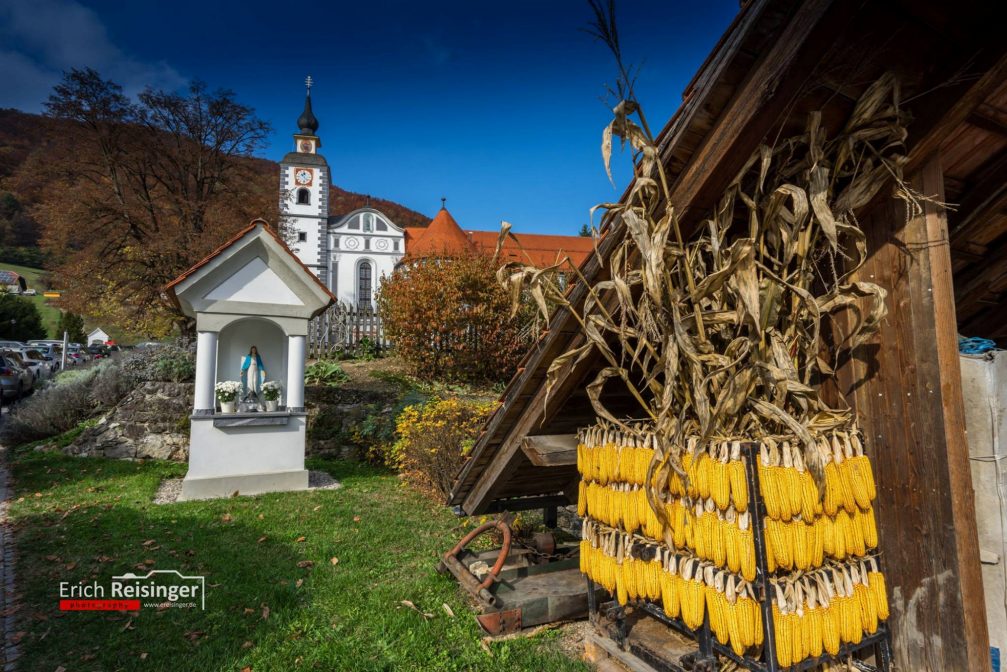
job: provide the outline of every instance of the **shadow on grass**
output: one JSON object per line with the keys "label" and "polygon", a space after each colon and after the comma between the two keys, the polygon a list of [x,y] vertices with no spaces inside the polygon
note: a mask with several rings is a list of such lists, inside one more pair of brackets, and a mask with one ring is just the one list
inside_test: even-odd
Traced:
{"label": "shadow on grass", "polygon": [[[461,522],[446,509],[419,496],[385,471],[365,464],[312,459],[309,468],[327,470],[344,484],[339,489],[157,505],[150,502],[161,476],[184,474],[184,465],[122,462],[44,454],[21,457],[12,465],[19,497],[10,505],[17,546],[16,580],[22,606],[17,614],[24,670],[197,670],[201,672],[293,670],[571,670],[584,668],[549,645],[548,636],[492,644],[492,657],[480,646],[479,633],[457,584],[434,571],[438,554],[451,547],[463,533]],[[207,578],[207,609],[141,609],[139,613],[59,612],[59,582],[97,582],[108,585],[112,576],[131,571],[142,576],[150,569],[170,569]]]}
{"label": "shadow on grass", "polygon": [[[24,669],[55,669],[61,665],[72,670],[230,669],[246,652],[242,644],[268,640],[270,631],[283,627],[283,614],[298,609],[306,598],[296,582],[307,578],[312,568],[298,567],[308,554],[295,554],[290,547],[291,539],[270,539],[256,517],[255,499],[227,506],[234,513],[191,511],[188,503],[139,509],[113,505],[84,506],[65,515],[56,512],[20,517],[16,520],[17,560],[17,588],[23,604],[32,606],[19,612]],[[101,584],[110,598],[111,577],[129,572],[143,576],[152,569],[175,569],[183,574],[205,576],[206,610],[185,608],[143,608],[138,612],[59,612],[60,584]]]}

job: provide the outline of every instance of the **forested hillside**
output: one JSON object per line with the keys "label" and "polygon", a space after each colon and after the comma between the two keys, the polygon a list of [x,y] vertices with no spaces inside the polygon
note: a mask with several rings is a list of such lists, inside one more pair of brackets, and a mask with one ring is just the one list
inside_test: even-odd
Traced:
{"label": "forested hillside", "polygon": [[[87,124],[3,108],[0,112],[0,262],[43,268],[50,274],[50,285],[66,289],[62,307],[138,332],[156,335],[170,326],[163,311],[151,322],[142,318],[161,285],[257,216],[275,222],[278,218],[278,166],[274,161],[239,155],[225,157],[226,165],[207,168],[220,174],[208,176],[213,183],[203,198],[177,197],[178,188],[204,187],[186,176],[173,180],[174,163],[136,162],[121,155],[163,140],[148,129],[89,129]],[[330,196],[332,215],[346,213],[369,202],[401,226],[425,226],[430,220],[426,216],[386,199],[349,192],[333,185]],[[165,133],[163,156],[179,153],[178,168],[191,169],[193,149],[178,146],[177,138]],[[117,199],[112,181],[123,175],[123,166],[130,173],[123,177],[125,195]],[[121,242],[129,237],[142,242],[143,258],[132,254],[139,246]],[[196,219],[199,225],[180,228],[176,222]],[[200,204],[198,213],[184,210],[192,201]],[[128,273],[113,264],[130,264]],[[104,141],[111,132],[113,142]]]}

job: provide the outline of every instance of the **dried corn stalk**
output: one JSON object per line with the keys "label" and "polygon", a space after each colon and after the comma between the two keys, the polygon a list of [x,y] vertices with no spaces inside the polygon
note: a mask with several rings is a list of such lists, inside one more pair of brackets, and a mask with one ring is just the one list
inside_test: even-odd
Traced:
{"label": "dried corn stalk", "polygon": [[[596,352],[607,364],[587,389],[597,415],[631,433],[634,425],[608,411],[600,395],[609,379],[621,379],[659,440],[650,470],[672,468],[681,474],[680,452],[687,436],[699,436],[699,442],[787,435],[805,446],[805,462],[820,482],[823,467],[814,441],[824,432],[852,429],[855,420],[850,408],[831,408],[817,393],[822,380],[833,375],[834,361],[873,334],[886,313],[882,286],[849,278],[865,261],[866,242],[853,214],[894,177],[897,194],[916,205],[916,196],[901,180],[906,133],[896,77],[887,73],[866,89],[840,133],[829,139],[817,111],[808,116],[805,133],[756,150],[722,195],[713,213],[693,239],[683,240],[664,167],[638,104],[631,98],[620,102],[603,137],[602,154],[608,168],[613,135],[633,149],[634,181],[626,199],[606,206],[609,230],[624,226],[626,235],[608,259],[610,279],[587,283],[587,298],[579,308],[570,303],[551,272],[513,263],[500,268],[498,277],[516,299],[528,291],[549,319],[547,305],[567,308],[579,322],[587,343],[556,358],[549,370],[547,385],[550,389],[569,363]],[[850,326],[828,362],[823,358],[822,323],[830,314],[849,310]],[[510,232],[501,230],[501,243]]]}

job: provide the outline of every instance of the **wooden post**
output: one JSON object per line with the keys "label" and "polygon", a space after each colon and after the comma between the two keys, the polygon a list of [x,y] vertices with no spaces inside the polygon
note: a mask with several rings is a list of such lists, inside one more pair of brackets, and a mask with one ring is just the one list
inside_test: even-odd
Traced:
{"label": "wooden post", "polygon": [[[861,220],[868,239],[869,259],[856,278],[877,283],[888,290],[888,316],[877,335],[857,350],[852,378],[861,382],[846,389],[857,410],[878,483],[877,515],[883,564],[888,581],[894,658],[899,670],[983,672],[991,669],[972,487],[965,430],[947,219],[943,208],[924,202],[922,214],[908,214],[902,200],[885,202]],[[930,158],[908,180],[920,193],[943,201],[943,177],[938,156]]]}

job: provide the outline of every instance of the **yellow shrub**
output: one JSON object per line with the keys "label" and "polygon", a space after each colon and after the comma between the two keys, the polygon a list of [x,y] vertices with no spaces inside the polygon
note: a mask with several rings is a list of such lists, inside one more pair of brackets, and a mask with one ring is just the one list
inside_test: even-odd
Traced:
{"label": "yellow shrub", "polygon": [[434,399],[425,403],[406,407],[397,417],[396,424],[398,439],[393,448],[393,458],[407,480],[418,487],[433,491],[446,498],[454,479],[468,455],[482,425],[496,406],[496,402],[480,402],[468,401],[457,398]]}

